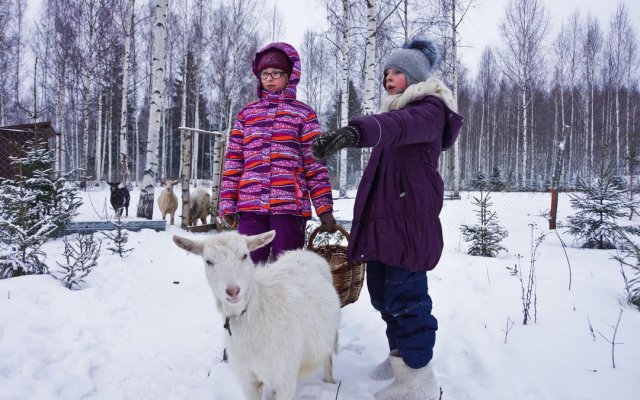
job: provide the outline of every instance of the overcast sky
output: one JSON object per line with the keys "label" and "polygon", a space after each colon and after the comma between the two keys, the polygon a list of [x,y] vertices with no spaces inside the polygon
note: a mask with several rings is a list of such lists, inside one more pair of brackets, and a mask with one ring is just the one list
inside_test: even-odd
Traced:
{"label": "overcast sky", "polygon": [[[484,46],[488,44],[498,45],[501,41],[498,26],[504,15],[504,8],[509,0],[475,0],[475,5],[469,12],[462,25],[461,32],[462,47],[460,53],[464,64],[474,73]],[[314,29],[326,27],[326,14],[324,6],[324,0],[268,0],[270,4],[276,3],[283,19],[283,35],[282,40],[286,41],[299,48],[304,32],[308,29]],[[583,17],[588,12],[599,17],[602,29],[606,31],[610,19],[616,9],[618,2],[609,0],[542,0],[551,14],[551,29],[554,35],[563,20],[578,9]],[[637,34],[640,38],[640,0],[627,0],[623,2],[629,11],[632,23],[634,23]],[[33,18],[39,11],[40,0],[28,0],[28,17]]]}
{"label": "overcast sky", "polygon": [[[504,9],[509,0],[475,0],[475,5],[469,12],[462,23],[461,34],[462,46],[460,53],[465,65],[474,73],[484,47],[488,44],[493,44],[497,46],[500,42],[499,24],[504,15]],[[269,0],[277,3],[284,21],[284,40],[298,47],[306,29],[326,25],[326,13],[322,0]],[[609,0],[542,0],[551,15],[551,27],[554,37],[562,21],[578,9],[583,17],[588,12],[599,17],[602,29],[606,31],[610,19],[617,7],[618,2]],[[623,2],[626,6],[640,39],[640,0],[628,0]]]}

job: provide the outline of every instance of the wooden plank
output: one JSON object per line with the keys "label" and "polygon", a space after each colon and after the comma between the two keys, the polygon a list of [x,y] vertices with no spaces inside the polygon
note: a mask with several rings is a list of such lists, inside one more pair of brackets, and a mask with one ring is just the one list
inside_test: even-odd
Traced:
{"label": "wooden plank", "polygon": [[186,230],[190,232],[196,233],[200,233],[207,232],[213,230],[218,230],[217,226],[214,222],[213,224],[207,224],[191,226],[186,227]]}
{"label": "wooden plank", "polygon": [[[86,234],[102,231],[116,230],[116,226],[111,221],[105,220],[103,221],[85,221],[71,222],[65,230],[65,234],[79,233]],[[166,221],[162,220],[153,220],[149,221],[137,220],[131,221],[123,221],[125,224],[123,228],[129,231],[139,231],[143,229],[152,229],[156,231],[166,231]]]}

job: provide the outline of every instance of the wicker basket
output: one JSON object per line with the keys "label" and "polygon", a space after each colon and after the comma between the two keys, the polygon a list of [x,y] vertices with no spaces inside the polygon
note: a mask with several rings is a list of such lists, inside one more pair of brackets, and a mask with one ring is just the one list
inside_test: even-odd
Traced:
{"label": "wicker basket", "polygon": [[[364,282],[365,272],[365,263],[347,262],[347,247],[337,244],[314,246],[313,242],[320,230],[320,226],[311,233],[308,242],[307,249],[318,254],[327,260],[331,267],[334,286],[340,298],[341,308],[356,301],[358,298]],[[338,231],[348,240],[350,235],[343,227],[338,225]]]}

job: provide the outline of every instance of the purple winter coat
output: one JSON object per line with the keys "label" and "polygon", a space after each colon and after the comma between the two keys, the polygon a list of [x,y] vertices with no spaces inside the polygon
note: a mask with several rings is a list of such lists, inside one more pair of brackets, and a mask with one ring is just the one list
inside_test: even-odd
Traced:
{"label": "purple winter coat", "polygon": [[432,270],[439,261],[443,247],[443,237],[439,214],[443,205],[444,184],[437,170],[440,153],[453,145],[462,126],[463,118],[447,107],[441,99],[435,96],[427,96],[412,102],[402,109],[354,119],[349,124],[360,129],[361,137],[357,147],[372,147],[371,156],[359,186],[354,207],[354,217],[348,249],[348,258],[353,261],[378,261],[414,272]]}

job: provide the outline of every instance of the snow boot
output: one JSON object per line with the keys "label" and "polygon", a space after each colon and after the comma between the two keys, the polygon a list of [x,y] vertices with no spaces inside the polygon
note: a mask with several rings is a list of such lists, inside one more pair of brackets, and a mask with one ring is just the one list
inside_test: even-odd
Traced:
{"label": "snow boot", "polygon": [[393,373],[396,379],[392,384],[384,388],[375,395],[376,400],[440,400],[440,389],[438,385],[432,368],[431,363],[419,369],[414,369],[405,364],[402,358],[398,356],[390,356],[389,358]]}
{"label": "snow boot", "polygon": [[371,379],[376,380],[386,380],[394,378],[393,372],[390,361],[390,357],[399,357],[400,355],[399,350],[393,350],[386,359],[379,364],[370,371],[368,375]]}

